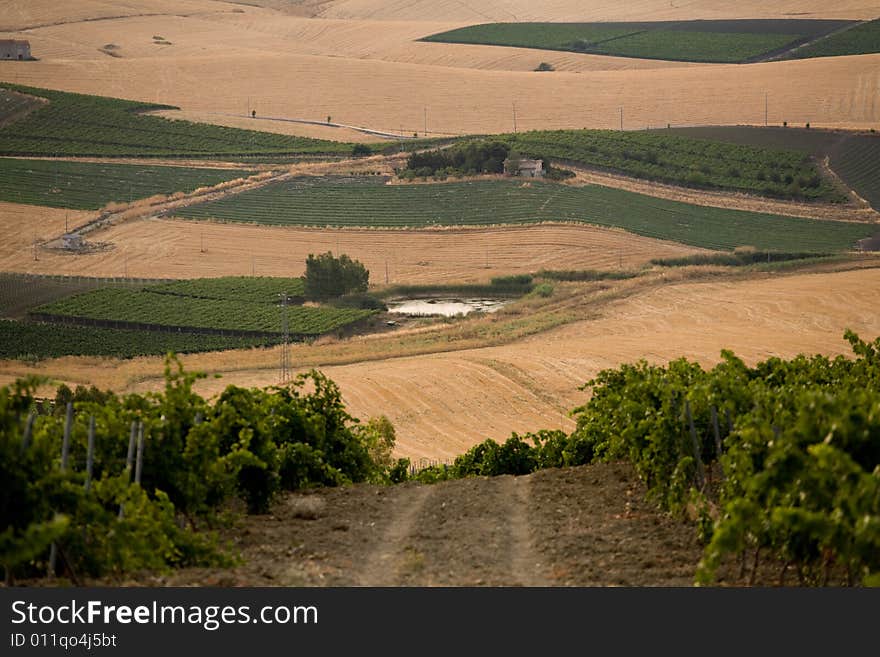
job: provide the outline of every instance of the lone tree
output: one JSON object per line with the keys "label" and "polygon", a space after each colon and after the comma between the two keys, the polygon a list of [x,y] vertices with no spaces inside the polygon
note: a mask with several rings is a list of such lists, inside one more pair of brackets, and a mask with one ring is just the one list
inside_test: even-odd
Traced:
{"label": "lone tree", "polygon": [[308,299],[317,300],[339,297],[346,294],[366,292],[368,287],[369,272],[362,263],[343,254],[336,259],[330,251],[316,256],[310,253],[306,262],[305,285],[305,295]]}

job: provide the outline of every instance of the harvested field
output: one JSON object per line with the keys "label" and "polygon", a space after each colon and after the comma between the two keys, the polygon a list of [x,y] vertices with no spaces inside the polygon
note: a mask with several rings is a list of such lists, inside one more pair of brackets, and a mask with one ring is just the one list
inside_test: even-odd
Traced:
{"label": "harvested field", "polygon": [[[698,252],[702,250],[616,231],[587,226],[537,225],[524,227],[416,230],[323,229],[282,228],[176,220],[149,219],[124,223],[94,235],[95,239],[115,244],[114,250],[82,257],[40,252],[38,261],[33,261],[31,224],[28,217],[29,206],[0,205],[0,212],[14,220],[2,224],[9,238],[0,249],[0,270],[103,276],[151,277],[192,278],[230,275],[297,276],[303,273],[307,255],[329,251],[344,253],[363,262],[372,273],[371,280],[378,285],[384,283],[387,262],[389,283],[483,282],[499,274],[528,273],[543,269],[606,269],[638,267],[656,257],[671,257]],[[38,236],[44,239],[63,233],[64,212],[60,212],[60,230],[57,220]],[[39,210],[56,218],[58,211]]]}
{"label": "harvested field", "polygon": [[[672,271],[663,275],[675,284],[661,285],[658,279],[646,286],[640,279],[592,287],[595,301],[572,311],[584,319],[507,344],[410,357],[388,358],[382,344],[400,353],[419,332],[292,348],[292,362],[314,364],[339,384],[350,411],[361,419],[385,413],[397,428],[397,453],[417,459],[450,459],[485,438],[504,439],[513,431],[574,427],[567,412],[587,398],[578,388],[600,370],[642,358],[659,363],[682,356],[710,365],[719,361],[721,349],[729,348],[751,364],[771,356],[790,357],[799,353],[846,354],[850,348],[841,337],[847,327],[870,339],[880,335],[880,317],[876,312],[876,290],[880,284],[880,269],[862,269],[847,272],[765,276],[755,279],[690,282]],[[0,382],[28,372],[45,373],[73,382],[93,382],[102,387],[152,389],[161,384],[162,362],[158,359],[139,359],[124,363],[110,360],[66,358],[31,366],[11,362],[0,365]],[[187,367],[224,375],[199,384],[202,394],[214,394],[227,385],[263,386],[277,383],[278,350],[255,351],[243,362],[242,351],[185,357]],[[361,360],[348,365],[321,365],[335,358],[347,358]],[[456,349],[455,341],[432,348]]]}
{"label": "harvested field", "polygon": [[28,271],[28,269],[19,269],[12,263],[16,262],[27,267],[36,267],[30,271],[49,273],[63,273],[48,266],[44,267],[45,261],[34,260],[33,246],[35,241],[41,242],[61,236],[68,228],[72,230],[86,223],[94,217],[92,213],[82,211],[59,209],[37,206],[0,202],[0,270],[19,271]]}
{"label": "harvested field", "polygon": [[[663,65],[653,61],[647,69],[635,59],[623,70],[607,58],[565,53],[565,62],[543,52],[507,48],[418,43],[413,40],[462,23],[375,22],[400,7],[378,8],[371,22],[308,20],[250,7],[239,13],[121,19],[35,29],[27,34],[38,56],[43,49],[47,55],[23,68],[0,62],[0,78],[22,83],[178,105],[187,113],[244,115],[254,107],[259,115],[324,121],[329,114],[335,122],[384,130],[438,134],[506,132],[512,128],[511,103],[516,101],[519,129],[619,128],[619,108],[624,107],[624,128],[679,124],[720,124],[763,123],[765,92],[770,91],[769,121],[864,128],[879,121],[877,55],[770,63],[758,65]],[[452,4],[430,9],[417,2],[428,18],[447,11],[446,20],[460,20]],[[867,5],[854,4],[831,17],[844,18],[867,12]],[[122,57],[108,57],[97,50],[108,42],[119,43]],[[558,69],[551,74],[531,72],[544,59]],[[151,39],[159,33],[174,45],[158,47]],[[722,12],[704,9],[704,18],[717,18]],[[651,17],[655,3],[641,7]],[[604,19],[623,18],[605,10]],[[815,93],[817,83],[824,89],[821,100]],[[267,121],[260,126],[270,130],[275,123]],[[701,15],[690,7],[678,11]],[[560,10],[546,7],[547,16]],[[758,16],[770,14],[753,7]],[[809,18],[827,14],[816,10]]]}
{"label": "harvested field", "polygon": [[770,4],[751,0],[735,3],[719,3],[713,0],[697,0],[685,3],[671,3],[665,0],[637,0],[633,2],[610,4],[596,0],[556,0],[538,5],[527,0],[494,0],[490,2],[462,3],[455,0],[419,0],[403,3],[387,3],[380,0],[340,0],[323,6],[319,16],[329,18],[369,18],[379,20],[402,20],[418,18],[425,20],[455,20],[472,23],[507,20],[525,21],[530,20],[574,21],[579,20],[684,20],[696,17],[722,19],[790,17],[794,15],[805,18],[872,18],[877,12],[876,4],[869,0],[845,0],[833,5],[815,0],[784,0]]}
{"label": "harvested field", "polygon": [[[416,458],[449,459],[487,438],[504,439],[511,433],[547,428],[574,428],[567,412],[586,399],[587,393],[576,390],[600,370],[642,358],[661,363],[682,356],[708,364],[719,361],[721,349],[730,349],[750,363],[772,356],[789,357],[801,353],[849,354],[849,345],[841,338],[846,327],[870,338],[880,335],[880,317],[876,312],[876,290],[880,284],[880,269],[833,274],[809,275],[735,283],[689,283],[657,289],[609,305],[598,320],[576,323],[505,346],[324,368],[323,372],[339,384],[351,412],[360,418],[386,414],[398,430],[398,453]],[[272,383],[277,376],[275,369],[262,372],[236,372],[209,383],[212,393],[229,382],[263,385]]]}

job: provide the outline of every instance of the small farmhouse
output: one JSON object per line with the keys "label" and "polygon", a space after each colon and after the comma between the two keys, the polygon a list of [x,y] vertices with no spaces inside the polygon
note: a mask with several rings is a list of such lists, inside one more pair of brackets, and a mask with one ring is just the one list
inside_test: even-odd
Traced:
{"label": "small farmhouse", "polygon": [[506,175],[534,178],[544,177],[545,171],[542,160],[521,158],[519,159],[506,159],[504,162],[504,171]]}
{"label": "small farmhouse", "polygon": [[28,60],[32,59],[29,42],[26,40],[0,40],[0,60]]}

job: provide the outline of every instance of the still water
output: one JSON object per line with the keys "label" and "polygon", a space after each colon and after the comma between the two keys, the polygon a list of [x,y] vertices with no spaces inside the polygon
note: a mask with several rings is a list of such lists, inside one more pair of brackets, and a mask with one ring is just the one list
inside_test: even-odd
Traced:
{"label": "still water", "polygon": [[402,299],[388,303],[389,312],[401,314],[421,316],[436,315],[449,317],[466,314],[477,311],[490,313],[496,311],[505,305],[509,301],[496,299],[426,298],[421,299]]}

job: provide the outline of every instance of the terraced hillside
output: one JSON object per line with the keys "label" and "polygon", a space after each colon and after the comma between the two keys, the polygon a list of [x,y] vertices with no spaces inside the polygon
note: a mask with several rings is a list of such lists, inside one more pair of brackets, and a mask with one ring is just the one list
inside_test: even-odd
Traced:
{"label": "terraced hillside", "polygon": [[547,221],[565,221],[620,228],[641,235],[712,249],[730,249],[744,245],[783,251],[825,251],[851,249],[856,241],[877,232],[872,226],[857,223],[811,220],[690,205],[599,186],[577,187],[547,183],[498,180],[386,186],[380,178],[301,177],[174,212],[180,217],[297,226],[422,227],[537,223]]}

